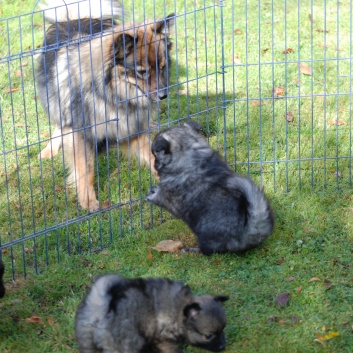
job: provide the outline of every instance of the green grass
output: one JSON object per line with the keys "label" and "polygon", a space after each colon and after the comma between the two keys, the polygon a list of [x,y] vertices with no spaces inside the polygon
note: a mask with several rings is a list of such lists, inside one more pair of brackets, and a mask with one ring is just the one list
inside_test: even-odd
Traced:
{"label": "green grass", "polygon": [[[201,122],[212,146],[218,149],[239,173],[248,174],[258,183],[262,183],[276,213],[275,233],[263,246],[242,256],[231,255],[206,257],[196,254],[159,254],[148,248],[165,239],[178,239],[188,246],[196,245],[195,238],[182,222],[171,219],[168,213],[147,204],[144,198],[153,179],[146,168],[140,168],[137,162],[120,156],[116,148],[99,157],[99,174],[96,185],[101,201],[110,200],[112,209],[90,217],[76,204],[75,189],[65,189],[65,174],[61,153],[52,160],[38,161],[37,156],[49,138],[50,124],[37,100],[33,78],[35,63],[31,50],[40,46],[45,28],[40,15],[15,17],[32,11],[35,1],[3,0],[0,4],[0,19],[13,18],[0,21],[0,33],[3,40],[0,44],[0,216],[1,232],[2,256],[7,268],[5,279],[8,294],[0,302],[0,352],[65,352],[78,351],[73,335],[73,320],[76,308],[96,274],[118,272],[126,276],[166,276],[188,283],[196,293],[227,294],[232,299],[224,304],[228,320],[226,331],[228,346],[226,352],[353,352],[353,282],[352,267],[353,235],[351,79],[350,2],[326,1],[326,12],[322,1],[301,2],[298,15],[298,2],[269,1],[225,2],[222,8],[210,1],[185,1],[166,2],[165,13],[177,13],[177,25],[172,39],[174,43],[171,92],[169,100],[160,104],[159,122],[168,126],[191,114]],[[133,9],[130,2],[125,2],[137,21],[164,17],[164,6],[153,6],[153,2],[135,4]],[[290,293],[289,305],[281,309],[274,304],[275,296],[284,292]],[[317,334],[323,335],[338,332],[340,336],[321,342],[315,341]],[[303,75],[299,69],[300,61],[310,66],[313,75]],[[284,87],[284,97],[273,99],[274,87]],[[35,315],[42,318],[44,324],[27,323],[25,319]],[[293,112],[293,123],[283,117],[289,112]],[[339,126],[331,123],[339,119],[345,124]],[[283,54],[285,48],[291,48],[295,52]],[[202,352],[189,347],[187,352]]]}

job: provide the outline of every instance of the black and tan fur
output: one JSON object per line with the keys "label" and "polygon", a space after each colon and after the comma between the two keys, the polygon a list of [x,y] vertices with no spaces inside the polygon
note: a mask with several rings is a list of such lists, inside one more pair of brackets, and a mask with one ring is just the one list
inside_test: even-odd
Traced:
{"label": "black and tan fur", "polygon": [[228,297],[220,295],[213,298],[207,295],[197,296],[192,293],[189,287],[181,283],[162,278],[130,279],[117,275],[108,275],[98,278],[85,298],[79,306],[76,314],[75,331],[80,353],[147,353],[151,352],[168,353],[182,353],[180,345],[187,344],[215,352],[225,349],[225,339],[223,330],[226,324],[226,319],[223,307],[218,303],[226,301]]}
{"label": "black and tan fur", "polygon": [[201,252],[206,255],[217,253],[233,252],[240,253],[257,246],[273,233],[274,217],[269,202],[261,191],[250,179],[240,176],[230,169],[218,153],[211,148],[204,137],[200,133],[201,126],[197,123],[192,121],[179,126],[173,127],[165,130],[156,135],[152,145],[152,151],[155,157],[155,167],[160,179],[160,184],[152,189],[146,200],[151,203],[165,208],[176,217],[180,218],[188,224],[197,237]]}
{"label": "black and tan fur", "polygon": [[[40,56],[36,76],[39,95],[43,105],[55,127],[51,140],[44,150],[40,153],[40,158],[50,158],[56,155],[62,146],[65,161],[71,172],[68,180],[76,184],[79,202],[82,207],[93,211],[100,207],[94,188],[94,168],[96,152],[101,146],[107,146],[118,141],[124,148],[129,147],[129,153],[137,156],[142,164],[153,166],[153,157],[150,153],[150,144],[147,132],[151,123],[151,118],[156,112],[157,102],[168,96],[168,76],[170,64],[170,31],[174,24],[174,15],[169,15],[166,19],[151,23],[133,24],[125,23],[121,6],[114,0],[84,0],[78,4],[73,0],[65,0],[66,5],[45,11],[46,20],[52,24],[47,31],[44,42],[47,50]],[[62,4],[62,0],[47,0],[47,5]]]}

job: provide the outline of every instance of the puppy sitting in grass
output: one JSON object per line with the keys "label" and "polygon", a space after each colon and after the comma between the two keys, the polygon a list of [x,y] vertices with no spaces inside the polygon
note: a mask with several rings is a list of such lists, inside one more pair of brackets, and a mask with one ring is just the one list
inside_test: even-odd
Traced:
{"label": "puppy sitting in grass", "polygon": [[81,353],[145,353],[149,352],[170,353],[182,353],[180,345],[188,344],[218,353],[225,348],[225,339],[223,331],[226,324],[226,318],[223,309],[219,303],[228,300],[227,296],[217,296],[213,298],[209,296],[197,296],[192,293],[189,287],[182,283],[160,278],[154,279],[128,279],[118,275],[108,275],[98,278],[77,310],[75,328],[77,342]]}
{"label": "puppy sitting in grass", "polygon": [[152,145],[152,152],[155,157],[155,167],[160,179],[160,185],[151,188],[150,193],[146,198],[148,202],[164,208],[188,224],[197,237],[201,252],[205,255],[229,252],[241,253],[257,246],[272,234],[274,223],[274,217],[268,201],[261,191],[250,179],[240,176],[230,169],[218,153],[211,148],[204,137],[200,133],[201,126],[197,123],[191,121],[179,126],[173,127],[165,130],[156,135]]}

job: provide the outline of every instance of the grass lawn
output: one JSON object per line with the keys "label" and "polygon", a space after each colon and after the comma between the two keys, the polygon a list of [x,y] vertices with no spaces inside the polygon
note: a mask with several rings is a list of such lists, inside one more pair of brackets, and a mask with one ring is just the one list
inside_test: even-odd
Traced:
{"label": "grass lawn", "polygon": [[[146,168],[139,167],[137,161],[121,156],[117,147],[98,157],[96,185],[101,203],[108,199],[111,207],[91,215],[78,207],[74,189],[66,189],[62,153],[51,160],[38,161],[37,155],[47,143],[53,128],[36,98],[36,87],[33,77],[35,61],[46,27],[40,14],[30,15],[36,1],[2,0],[0,6],[0,130],[0,246],[7,271],[5,275],[7,294],[0,302],[0,352],[77,352],[73,331],[73,319],[77,307],[95,275],[114,272],[127,276],[165,276],[188,283],[195,293],[225,294],[231,297],[224,305],[227,315],[227,352],[336,352],[353,352],[353,206],[352,183],[352,3],[348,1],[233,1],[218,2],[197,0],[125,3],[134,20],[160,18],[174,12],[177,16],[172,40],[174,44],[171,89],[169,99],[160,103],[158,121],[161,129],[191,116],[202,124],[210,142],[240,174],[247,174],[264,187],[276,214],[275,233],[262,246],[242,256],[228,255],[205,257],[198,254],[159,253],[149,248],[164,239],[180,240],[187,246],[196,246],[195,238],[183,223],[170,217],[168,213],[146,203],[144,198],[151,183],[156,182]],[[289,292],[289,303],[282,308],[275,303],[275,296]],[[189,346],[184,352],[202,352]],[[35,316],[37,322],[25,321]]]}

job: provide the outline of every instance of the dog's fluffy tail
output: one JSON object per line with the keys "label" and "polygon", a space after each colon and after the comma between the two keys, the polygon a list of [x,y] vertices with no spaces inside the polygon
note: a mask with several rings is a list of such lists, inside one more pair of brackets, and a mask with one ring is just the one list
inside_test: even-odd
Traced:
{"label": "dog's fluffy tail", "polygon": [[39,6],[44,12],[45,19],[50,23],[65,22],[87,18],[98,19],[102,20],[109,19],[119,19],[123,18],[123,10],[121,4],[115,0],[46,0],[46,3]]}
{"label": "dog's fluffy tail", "polygon": [[245,196],[248,205],[247,210],[248,211],[247,224],[245,228],[245,232],[243,241],[244,249],[245,250],[255,247],[261,242],[271,235],[274,227],[274,216],[268,200],[258,187],[248,178],[237,176],[236,178],[232,178],[230,182],[232,188],[242,192]]}

